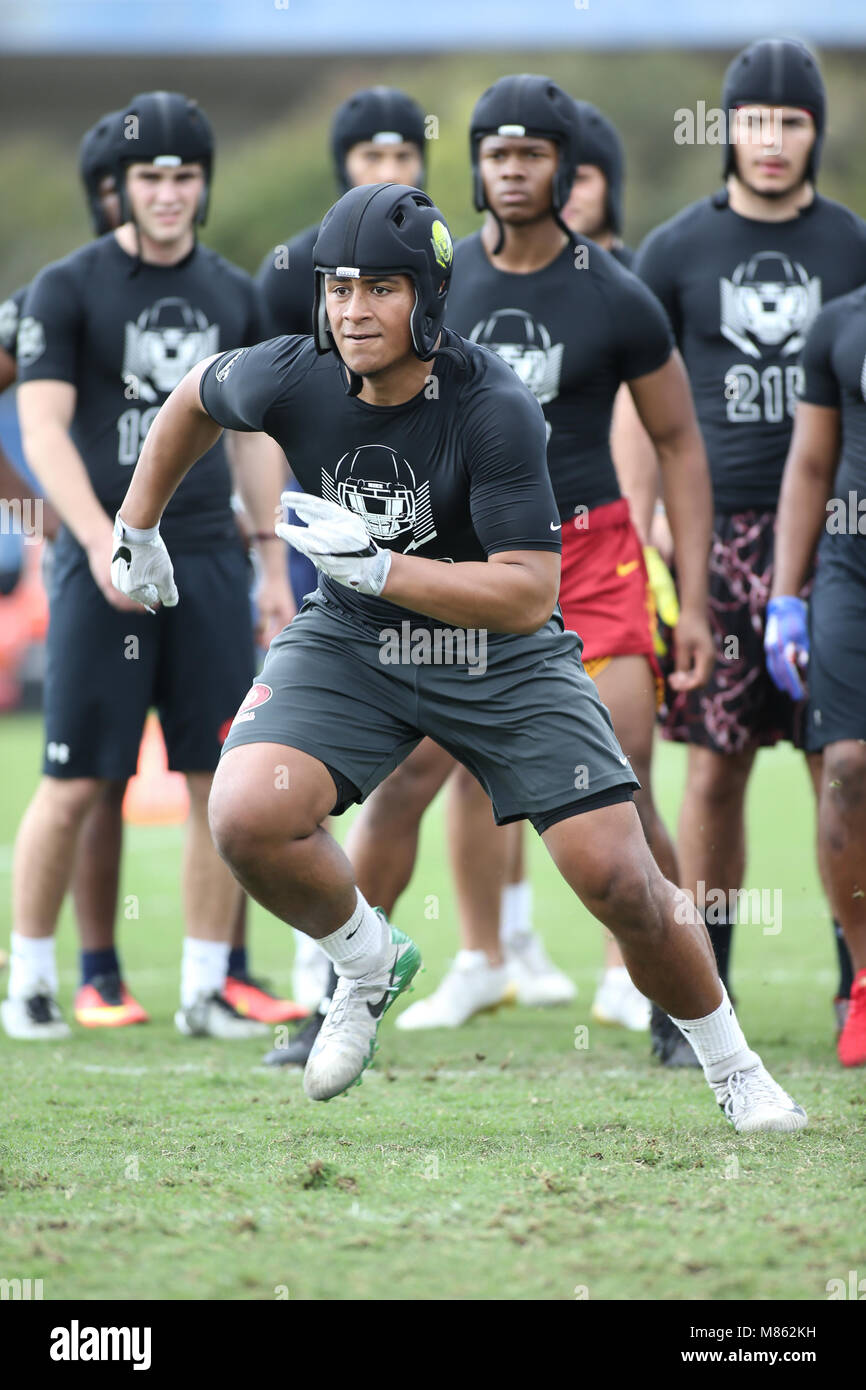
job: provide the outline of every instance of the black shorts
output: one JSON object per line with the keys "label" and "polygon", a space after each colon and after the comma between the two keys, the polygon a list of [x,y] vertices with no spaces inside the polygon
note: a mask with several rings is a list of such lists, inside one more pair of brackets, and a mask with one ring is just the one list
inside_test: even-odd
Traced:
{"label": "black shorts", "polygon": [[249,569],[242,544],[230,542],[202,552],[173,552],[172,557],[180,600],[176,607],[155,613],[121,611],[110,606],[92,579],[85,554],[76,546],[55,547],[50,593],[50,621],[46,644],[44,773],[53,777],[125,779],[135,773],[142,730],[149,708],[156,707],[164,732],[170,769],[183,772],[213,772],[225,736],[254,669],[252,618],[249,594]]}
{"label": "black shorts", "polygon": [[810,658],[807,677],[809,692],[806,723],[806,746],[809,751],[819,751],[829,744],[846,740],[866,740],[866,573],[863,568],[863,556],[854,557],[852,542],[859,542],[859,548],[866,550],[866,543],[859,536],[825,537],[810,603]]}
{"label": "black shorts", "polygon": [[704,747],[721,754],[737,754],[786,740],[803,747],[803,708],[777,689],[767,671],[764,653],[764,623],[773,577],[775,512],[748,511],[715,516],[709,570],[709,616],[716,649],[716,663],[707,685],[695,692],[674,692],[668,687],[659,720],[665,738]]}
{"label": "black shorts", "polygon": [[[291,624],[272,642],[262,671],[237,714],[223,751],[247,743],[270,742],[300,749],[327,765],[338,789],[333,814],[365,799],[427,734],[475,774],[491,799],[497,824],[528,818],[540,830],[580,810],[628,799],[639,785],[616,739],[608,713],[580,660],[580,637],[565,629],[558,614],[532,635],[487,634],[482,671],[479,649],[455,643],[452,650],[468,660],[418,664],[409,659],[410,638],[403,654],[383,647],[383,631],[364,624],[317,590]],[[440,626],[440,634],[460,631]]]}

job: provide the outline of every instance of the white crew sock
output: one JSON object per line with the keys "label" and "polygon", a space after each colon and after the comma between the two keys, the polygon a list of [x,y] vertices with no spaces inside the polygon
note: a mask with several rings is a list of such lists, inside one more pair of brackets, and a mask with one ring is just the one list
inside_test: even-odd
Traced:
{"label": "white crew sock", "polygon": [[749,1048],[724,986],[722,1002],[714,1012],[702,1018],[689,1020],[671,1018],[690,1043],[704,1070],[706,1078],[711,1084],[720,1082],[735,1071],[746,1070],[760,1064],[761,1058]]}
{"label": "white crew sock", "polygon": [[515,936],[532,931],[532,888],[530,882],[525,879],[518,883],[507,884],[502,891],[500,918],[500,939],[505,944]]}
{"label": "white crew sock", "polygon": [[199,996],[222,992],[226,982],[230,945],[226,943],[188,937],[184,938],[182,962],[181,993],[181,1004],[183,1008],[190,1008]]}
{"label": "white crew sock", "polygon": [[56,999],[58,987],[54,937],[31,938],[12,931],[10,941],[10,973],[8,995],[9,999],[27,999],[36,994],[47,994]]}
{"label": "white crew sock", "polygon": [[387,925],[366,901],[358,889],[355,910],[346,923],[336,931],[318,941],[319,947],[333,963],[337,975],[358,979],[381,963],[389,935]]}

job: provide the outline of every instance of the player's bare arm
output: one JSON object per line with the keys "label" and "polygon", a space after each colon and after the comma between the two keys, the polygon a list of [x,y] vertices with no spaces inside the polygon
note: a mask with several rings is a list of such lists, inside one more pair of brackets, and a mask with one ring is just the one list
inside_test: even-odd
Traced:
{"label": "player's bare arm", "polygon": [[641,421],[628,386],[624,383],[618,390],[614,406],[611,428],[611,451],[619,483],[624,496],[628,499],[632,520],[643,544],[649,543],[654,510],[661,489],[657,453]]}
{"label": "player's bare arm", "polygon": [[70,436],[70,427],[75,411],[77,392],[71,383],[55,380],[23,382],[18,388],[17,401],[23,448],[27,462],[62,519],[87,553],[91,571],[104,596],[115,607],[126,610],[135,606],[115,591],[108,578],[112,539],[112,522],[95,495],[84,463]]}
{"label": "player's bare arm", "polygon": [[450,565],[416,556],[393,553],[390,572],[381,595],[392,602],[457,626],[481,628],[496,632],[529,633],[536,631],[547,622],[556,604],[560,575],[560,557],[557,553],[542,551],[514,551],[495,554],[485,563],[469,562]]}
{"label": "player's bare arm", "polygon": [[838,409],[801,402],[797,406],[792,438],[783,476],[777,522],[773,597],[798,594],[808,574],[826,517],[825,509],[838,459],[840,436],[840,414]]}
{"label": "player's bare arm", "polygon": [[628,383],[637,412],[658,456],[667,513],[673,535],[680,594],[681,612],[675,635],[676,669],[671,678],[672,687],[680,691],[698,688],[708,677],[714,661],[714,650],[707,617],[707,567],[712,529],[712,493],[705,451],[681,357],[676,350],[661,368]]}
{"label": "player's bare arm", "polygon": [[279,501],[286,475],[286,459],[277,442],[262,433],[245,434],[237,431],[226,431],[227,452],[235,484],[251,524],[260,577],[255,596],[258,614],[257,637],[263,647],[291,620],[296,610],[290,593],[284,552],[274,531],[274,519],[279,513]]}

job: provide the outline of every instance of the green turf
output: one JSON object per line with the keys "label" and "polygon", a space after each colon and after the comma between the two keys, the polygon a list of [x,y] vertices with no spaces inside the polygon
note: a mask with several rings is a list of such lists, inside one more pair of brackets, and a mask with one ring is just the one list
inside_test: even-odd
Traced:
{"label": "green turf", "polygon": [[[648,1062],[646,1038],[598,1028],[588,1016],[600,955],[600,932],[557,878],[540,844],[531,845],[537,919],[553,954],[581,985],[578,1003],[565,1010],[507,1010],[453,1033],[399,1035],[387,1016],[376,1066],[347,1097],[319,1106],[304,1098],[300,1076],[261,1068],[262,1046],[181,1039],[173,1030],[181,931],[178,895],[181,831],[129,830],[122,892],[139,900],[139,918],[121,922],[126,973],[155,1021],[147,1027],[98,1034],[77,1029],[69,1043],[53,1046],[0,1041],[0,1278],[42,1278],[45,1298],[357,1298],[824,1299],[826,1282],[866,1265],[861,1221],[848,1219],[863,1208],[864,1075],[840,1071],[833,1050],[830,1003],[835,977],[829,926],[813,866],[811,805],[801,760],[785,749],[761,757],[751,798],[749,886],[783,890],[782,931],[743,926],[736,941],[734,979],[745,1029],[777,1076],[810,1111],[810,1127],[799,1136],[738,1137],[721,1117],[700,1075],[664,1072]],[[441,805],[428,816],[418,870],[395,921],[420,942],[428,968],[414,997],[432,989],[454,947],[452,890],[444,862]],[[8,883],[13,833],[37,774],[38,726],[34,720],[5,716],[0,725],[4,793],[0,816],[0,865]],[[288,990],[292,952],[287,929],[256,911],[253,935],[254,966]],[[656,785],[669,822],[673,824],[684,767],[680,749],[660,749]],[[67,914],[60,931],[61,1001],[69,1012],[75,981],[75,932]],[[9,892],[4,890],[0,926],[7,939]]]}

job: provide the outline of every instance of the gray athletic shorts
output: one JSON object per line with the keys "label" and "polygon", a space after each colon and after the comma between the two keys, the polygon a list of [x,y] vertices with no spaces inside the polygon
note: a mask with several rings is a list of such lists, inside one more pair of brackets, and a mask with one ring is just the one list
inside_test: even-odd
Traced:
{"label": "gray athletic shorts", "polygon": [[406,616],[405,632],[363,624],[319,591],[309,596],[293,622],[271,643],[262,672],[239,709],[223,747],[223,753],[241,744],[271,742],[300,749],[326,764],[338,790],[333,815],[366,798],[408,755],[426,734],[472,771],[490,796],[497,824],[528,818],[540,833],[560,819],[595,807],[629,800],[639,784],[617,741],[608,712],[582,665],[580,637],[565,629],[558,613],[533,635],[486,634],[486,644],[460,646],[459,630],[433,624],[428,655],[436,656],[438,626],[440,663],[424,662],[420,624]]}

